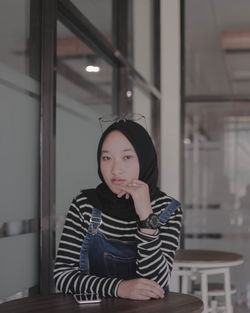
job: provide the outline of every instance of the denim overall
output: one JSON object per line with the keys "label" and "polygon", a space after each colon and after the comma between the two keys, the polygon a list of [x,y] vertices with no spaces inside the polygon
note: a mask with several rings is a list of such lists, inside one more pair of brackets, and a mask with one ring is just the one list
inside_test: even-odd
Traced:
{"label": "denim overall", "polygon": [[[136,269],[137,247],[135,241],[124,241],[114,238],[108,237],[98,229],[101,223],[101,212],[98,208],[93,208],[92,215],[89,227],[81,248],[80,257],[80,268],[83,273],[103,277],[117,278],[126,280],[136,278]],[[177,200],[173,199],[172,201],[159,216],[159,228],[162,224],[164,225],[174,211],[181,206]],[[168,290],[167,286],[163,289]]]}

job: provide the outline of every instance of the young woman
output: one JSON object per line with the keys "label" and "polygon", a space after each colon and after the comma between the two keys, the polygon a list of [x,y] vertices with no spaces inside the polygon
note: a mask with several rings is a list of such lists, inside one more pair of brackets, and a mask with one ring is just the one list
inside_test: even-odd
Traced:
{"label": "young woman", "polygon": [[66,293],[97,293],[102,296],[118,297],[141,300],[164,297],[164,291],[168,288],[175,252],[178,246],[182,219],[182,211],[179,202],[168,196],[157,188],[158,173],[156,152],[152,141],[146,130],[138,123],[123,119],[109,126],[100,139],[97,153],[98,171],[102,183],[95,189],[82,190],[72,203],[68,212],[58,250],[54,272],[54,277],[57,290]]}

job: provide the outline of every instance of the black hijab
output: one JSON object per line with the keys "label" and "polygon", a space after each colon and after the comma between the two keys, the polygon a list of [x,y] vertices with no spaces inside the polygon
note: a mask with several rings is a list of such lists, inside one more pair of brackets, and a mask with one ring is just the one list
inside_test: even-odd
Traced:
{"label": "black hijab", "polygon": [[128,221],[139,219],[135,211],[134,204],[132,198],[127,199],[123,196],[122,198],[118,198],[117,195],[112,192],[106,184],[102,175],[100,168],[100,164],[101,152],[104,140],[108,134],[115,130],[120,131],[130,142],[136,151],[139,161],[140,166],[139,179],[148,184],[149,188],[151,201],[163,194],[157,187],[158,174],[157,155],[151,138],[145,128],[133,121],[123,119],[114,123],[107,128],[101,137],[99,142],[97,154],[98,168],[98,173],[102,183],[96,188],[99,199],[102,206],[102,211],[107,214],[115,218],[122,219]]}

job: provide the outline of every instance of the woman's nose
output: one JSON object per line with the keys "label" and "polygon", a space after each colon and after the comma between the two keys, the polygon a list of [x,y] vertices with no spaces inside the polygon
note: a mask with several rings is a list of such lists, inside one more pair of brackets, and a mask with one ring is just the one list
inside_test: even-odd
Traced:
{"label": "woman's nose", "polygon": [[112,166],[112,174],[117,175],[122,173],[123,171],[121,162],[117,160],[114,160]]}

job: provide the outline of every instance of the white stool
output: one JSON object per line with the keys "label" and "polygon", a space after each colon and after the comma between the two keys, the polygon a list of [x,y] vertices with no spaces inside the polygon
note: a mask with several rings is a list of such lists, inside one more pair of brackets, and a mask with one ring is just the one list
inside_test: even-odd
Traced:
{"label": "white stool", "polygon": [[[208,297],[211,298],[210,302],[210,306],[207,310],[211,309],[211,312],[216,313],[222,310],[223,312],[227,312],[224,310],[226,309],[225,305],[219,305],[219,303],[217,297],[221,297],[224,296],[225,298],[225,288],[223,283],[208,283]],[[200,284],[196,284],[195,287],[194,291],[197,296],[201,296],[201,286]],[[237,292],[236,288],[233,284],[232,286],[231,284],[230,291],[231,296]]]}
{"label": "white stool", "polygon": [[[170,290],[173,291],[177,291],[182,293],[192,293],[195,292],[195,288],[194,281],[200,276],[201,280],[201,284],[198,291],[196,293],[200,293],[204,306],[203,313],[208,313],[210,312],[215,313],[220,312],[229,313],[233,313],[232,300],[231,298],[232,294],[236,293],[236,288],[233,286],[231,286],[230,279],[230,272],[229,267],[218,267],[220,268],[198,269],[179,269],[173,268],[172,275],[170,283]],[[213,275],[219,275],[219,274],[223,275],[224,282],[218,286],[213,285],[208,282],[208,276]],[[216,296],[224,296],[225,300],[223,305],[218,305],[218,300],[217,302]],[[191,288],[190,292],[189,291],[189,282],[191,282]],[[180,286],[179,282],[180,278],[182,279],[181,286]],[[213,297],[211,301],[209,303],[209,297]],[[174,286],[174,288],[171,287]]]}
{"label": "white stool", "polygon": [[[217,268],[213,269],[198,270],[201,275],[201,284],[199,292],[201,293],[202,300],[204,305],[204,313],[213,312],[213,313],[217,312],[222,309],[226,313],[233,313],[232,301],[231,296],[236,292],[236,288],[230,284],[230,273],[229,268]],[[221,288],[217,289],[215,285],[208,283],[208,275],[217,275],[222,273],[224,276],[224,283],[216,286]],[[210,307],[209,305],[209,296],[215,297],[218,296],[225,296],[225,305],[221,306],[216,305],[218,300],[212,299]]]}

